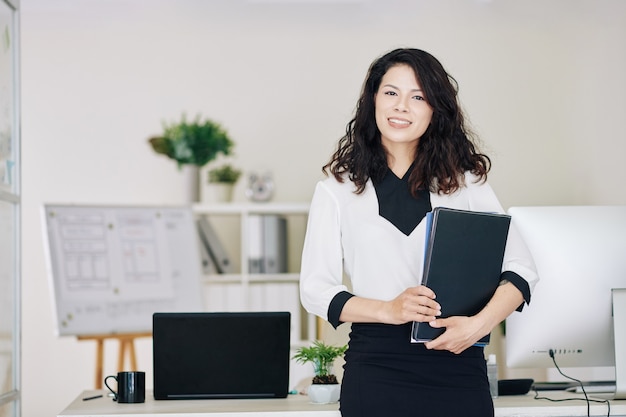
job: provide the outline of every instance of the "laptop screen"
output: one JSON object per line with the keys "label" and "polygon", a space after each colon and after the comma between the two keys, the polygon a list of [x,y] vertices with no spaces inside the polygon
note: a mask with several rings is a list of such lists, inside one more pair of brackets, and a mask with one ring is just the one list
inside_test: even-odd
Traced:
{"label": "laptop screen", "polygon": [[154,399],[249,398],[284,398],[288,395],[290,348],[290,312],[242,312],[238,313],[154,313],[153,321]]}

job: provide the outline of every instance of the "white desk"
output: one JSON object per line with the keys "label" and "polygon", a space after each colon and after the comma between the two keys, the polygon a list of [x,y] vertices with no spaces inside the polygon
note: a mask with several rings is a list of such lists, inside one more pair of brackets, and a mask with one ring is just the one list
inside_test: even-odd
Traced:
{"label": "white desk", "polygon": [[[163,417],[276,417],[339,417],[338,404],[322,405],[311,404],[305,395],[290,395],[285,399],[255,399],[237,400],[233,399],[223,400],[214,399],[192,400],[154,400],[152,391],[146,391],[146,402],[141,404],[118,404],[107,396],[108,391],[90,390],[82,393],[65,409],[58,416],[107,417],[113,416],[138,417],[154,416]],[[86,401],[81,399],[103,393],[105,397]]]}
{"label": "white desk", "polygon": [[[141,404],[118,404],[106,395],[108,391],[89,390],[82,393],[64,410],[57,416],[108,417],[118,416],[135,417],[155,416],[160,417],[313,417],[340,417],[337,404],[325,405],[312,405],[306,396],[292,395],[285,399],[239,400],[166,400],[154,401],[152,392],[146,392],[146,402]],[[555,403],[544,400],[534,400],[532,393],[525,396],[506,396],[495,399],[495,417],[565,417],[586,416],[587,409],[585,401],[571,401]],[[611,401],[611,417],[626,416],[626,401]],[[557,399],[576,397],[583,398],[579,395],[554,391],[541,392],[547,397]],[[607,408],[605,404],[592,403],[591,416],[607,416]],[[105,394],[102,398],[86,401],[81,399],[100,394]]]}

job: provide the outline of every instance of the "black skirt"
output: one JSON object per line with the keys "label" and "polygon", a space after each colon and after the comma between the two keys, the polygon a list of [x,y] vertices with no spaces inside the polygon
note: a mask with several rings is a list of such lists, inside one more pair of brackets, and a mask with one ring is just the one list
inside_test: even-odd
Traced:
{"label": "black skirt", "polygon": [[417,417],[426,416],[449,417],[490,417],[494,416],[493,403],[490,394],[483,347],[472,347],[458,355],[445,351],[428,350],[421,344],[410,344],[411,323],[399,326],[380,324],[353,324],[348,349],[345,355],[344,373],[341,388],[340,409],[342,417]]}

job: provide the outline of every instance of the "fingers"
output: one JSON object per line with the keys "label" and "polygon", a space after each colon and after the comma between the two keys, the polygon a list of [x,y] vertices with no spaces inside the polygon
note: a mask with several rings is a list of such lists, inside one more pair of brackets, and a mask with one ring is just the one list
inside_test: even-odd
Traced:
{"label": "fingers", "polygon": [[432,289],[422,285],[414,287],[409,288],[404,292],[408,292],[419,296],[419,295],[427,297],[431,299],[435,299],[436,295]]}
{"label": "fingers", "polygon": [[411,304],[407,306],[409,312],[413,311],[419,315],[424,316],[422,320],[418,321],[433,321],[436,317],[441,315],[441,307],[439,303],[435,301],[435,294],[431,289],[424,286],[419,286],[408,289],[407,292],[409,296],[407,300]]}
{"label": "fingers", "polygon": [[431,322],[435,320],[441,313],[440,307],[436,306],[419,305],[415,307],[407,309],[407,314],[414,317],[409,317],[409,321],[427,322]]}
{"label": "fingers", "polygon": [[427,287],[421,286],[419,287],[413,287],[406,290],[395,299],[391,301],[391,314],[390,323],[395,324],[405,323],[410,321],[427,322],[431,321],[441,314],[441,307],[434,299],[435,293]]}
{"label": "fingers", "polygon": [[469,317],[455,316],[443,319],[439,318],[430,323],[431,326],[437,328],[445,328],[444,333],[432,341],[425,343],[425,347],[429,349],[440,350],[447,350],[456,354],[459,354],[476,343],[482,337],[482,333],[477,333],[475,328],[472,324],[473,319]]}
{"label": "fingers", "polygon": [[433,290],[425,286],[422,285],[417,287],[418,291],[419,291],[424,295],[432,299],[436,299],[436,295]]}

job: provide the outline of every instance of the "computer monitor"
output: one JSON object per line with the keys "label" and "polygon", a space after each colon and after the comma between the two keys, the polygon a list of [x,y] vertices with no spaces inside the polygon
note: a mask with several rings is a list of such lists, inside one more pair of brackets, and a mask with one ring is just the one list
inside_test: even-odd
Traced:
{"label": "computer monitor", "polygon": [[558,368],[597,367],[615,367],[617,388],[614,398],[626,398],[626,206],[546,206],[541,207],[511,207],[508,212],[512,217],[512,222],[522,235],[534,259],[540,280],[535,289],[529,305],[520,313],[513,313],[506,321],[506,363],[509,368],[555,368],[549,352],[553,350]]}

